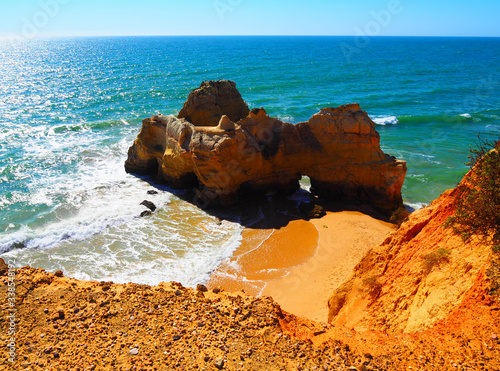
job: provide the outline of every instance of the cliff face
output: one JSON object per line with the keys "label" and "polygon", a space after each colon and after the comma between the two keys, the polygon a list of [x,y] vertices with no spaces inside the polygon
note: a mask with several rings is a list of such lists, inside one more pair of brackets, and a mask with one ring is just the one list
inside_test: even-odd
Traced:
{"label": "cliff face", "polygon": [[459,194],[456,188],[444,193],[428,207],[414,212],[398,230],[389,235],[382,244],[372,249],[357,266],[351,279],[334,292],[329,301],[329,322],[337,326],[345,326],[359,331],[368,330],[396,331],[411,332],[427,328],[447,318],[464,303],[471,294],[484,284],[485,274],[491,260],[491,245],[472,239],[466,243],[449,228],[445,229],[442,224],[454,213],[454,203]]}
{"label": "cliff face", "polygon": [[204,83],[191,93],[178,118],[171,116],[157,116],[144,120],[141,132],[131,148],[125,165],[127,172],[156,175],[158,180],[179,188],[198,187],[200,200],[205,204],[218,205],[228,205],[234,203],[242,193],[293,192],[299,187],[298,181],[303,175],[311,178],[311,191],[326,198],[358,203],[370,204],[382,212],[389,213],[402,205],[401,190],[406,172],[406,163],[383,153],[380,148],[380,138],[371,119],[357,104],[323,109],[308,121],[294,125],[268,116],[264,109],[254,109],[249,112],[233,82],[220,81]]}

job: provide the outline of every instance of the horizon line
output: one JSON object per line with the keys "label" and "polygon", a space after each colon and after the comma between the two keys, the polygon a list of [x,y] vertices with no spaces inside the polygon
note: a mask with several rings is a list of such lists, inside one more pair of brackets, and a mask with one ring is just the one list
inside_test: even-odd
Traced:
{"label": "horizon line", "polygon": [[15,41],[16,37],[26,40],[38,40],[64,38],[82,38],[105,37],[113,37],[117,38],[122,37],[351,37],[374,38],[381,38],[385,37],[390,38],[500,38],[500,36],[455,35],[332,35],[310,34],[273,34],[263,35],[241,34],[230,35],[222,34],[198,35],[166,35],[162,34],[154,35],[155,34],[147,35],[51,35],[27,38],[12,33],[5,36],[0,36],[0,41]]}

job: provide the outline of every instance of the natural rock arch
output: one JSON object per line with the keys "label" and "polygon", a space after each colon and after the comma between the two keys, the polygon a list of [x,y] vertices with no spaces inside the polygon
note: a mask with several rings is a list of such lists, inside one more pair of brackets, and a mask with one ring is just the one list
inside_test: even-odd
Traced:
{"label": "natural rock arch", "polygon": [[373,122],[358,104],[349,104],[334,108],[324,108],[308,121],[293,125],[268,116],[264,108],[249,110],[233,82],[223,80],[215,82],[203,82],[199,88],[191,92],[179,116],[154,116],[144,120],[141,132],[131,148],[125,165],[127,173],[154,174],[157,180],[164,182],[175,188],[188,188],[197,187],[199,196],[208,204],[225,206],[235,203],[241,195],[252,193],[267,193],[272,190],[287,193],[297,191],[301,176],[308,176],[311,181],[311,192],[329,199],[373,205],[376,209],[385,213],[390,213],[402,205],[401,189],[406,172],[406,163],[384,153],[380,150],[380,137]]}

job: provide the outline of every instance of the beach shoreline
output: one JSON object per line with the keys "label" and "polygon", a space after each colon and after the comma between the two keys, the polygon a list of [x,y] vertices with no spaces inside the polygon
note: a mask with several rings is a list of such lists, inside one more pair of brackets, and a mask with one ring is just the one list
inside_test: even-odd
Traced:
{"label": "beach shoreline", "polygon": [[326,322],[328,313],[327,302],[333,291],[351,276],[356,265],[371,248],[382,242],[386,235],[395,229],[394,225],[369,215],[369,211],[360,209],[353,211],[330,211],[322,218],[306,220],[302,219],[293,220],[285,225],[270,229],[255,229],[247,228],[243,233],[242,243],[230,259],[226,260],[211,276],[206,285],[210,288],[218,286],[228,291],[242,291],[253,296],[271,296],[284,310],[312,320]]}

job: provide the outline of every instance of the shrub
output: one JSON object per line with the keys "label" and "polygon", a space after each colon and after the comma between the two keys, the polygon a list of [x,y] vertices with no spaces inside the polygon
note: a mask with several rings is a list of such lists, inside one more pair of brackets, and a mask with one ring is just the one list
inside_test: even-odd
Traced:
{"label": "shrub", "polygon": [[410,213],[404,206],[400,206],[397,210],[394,211],[390,218],[390,221],[398,226],[401,226],[401,224],[407,221],[410,214]]}
{"label": "shrub", "polygon": [[455,213],[445,222],[445,227],[450,227],[466,241],[475,236],[486,241],[492,239],[495,252],[500,250],[500,141],[487,141],[480,138],[478,148],[472,149],[468,157],[470,161],[467,165],[472,169],[458,187],[459,195],[457,199]]}
{"label": "shrub", "polygon": [[369,277],[364,279],[363,282],[364,287],[365,286],[366,290],[368,293],[372,298],[372,299],[376,299],[379,295],[382,289],[382,284],[378,281],[378,277],[376,276],[371,276]]}
{"label": "shrub", "polygon": [[423,261],[423,266],[425,273],[427,273],[431,272],[434,267],[442,263],[450,261],[449,260],[449,256],[451,252],[451,250],[444,248],[440,248],[424,256]]}

